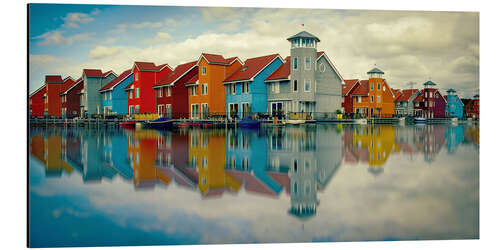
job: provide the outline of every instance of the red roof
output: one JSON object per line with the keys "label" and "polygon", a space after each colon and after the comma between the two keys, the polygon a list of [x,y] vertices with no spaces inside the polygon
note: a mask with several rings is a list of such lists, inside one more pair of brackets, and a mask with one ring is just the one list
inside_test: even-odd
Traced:
{"label": "red roof", "polygon": [[253,78],[275,59],[280,58],[279,54],[274,54],[258,57],[252,58],[245,60],[245,63],[237,70],[225,79],[224,82],[229,82],[243,80],[248,80]]}
{"label": "red roof", "polygon": [[347,95],[354,86],[359,80],[357,79],[352,79],[348,80],[344,80],[344,83],[342,87],[342,94],[343,96]]}
{"label": "red roof", "polygon": [[368,80],[361,80],[359,86],[353,91],[351,95],[356,96],[367,96],[369,92],[369,87]]}
{"label": "red roof", "polygon": [[285,58],[285,63],[283,64],[279,67],[270,75],[266,78],[266,81],[271,80],[283,79],[287,79],[290,74],[290,56],[289,56]]}
{"label": "red roof", "polygon": [[235,60],[239,58],[237,57],[231,57],[226,59],[225,58],[226,63],[230,64]]}
{"label": "red roof", "polygon": [[414,100],[414,102],[424,101],[423,93],[421,92]]}
{"label": "red roof", "polygon": [[46,83],[63,83],[62,77],[59,75],[46,75],[45,80]]}
{"label": "red roof", "polygon": [[220,64],[227,64],[231,63],[229,62],[221,55],[214,54],[202,53],[202,56],[206,59],[208,63],[213,64],[211,63]]}
{"label": "red roof", "polygon": [[225,171],[229,174],[245,187],[245,190],[261,194],[273,196],[278,195],[272,191],[268,186],[259,180],[252,174],[251,173],[246,171],[231,170],[227,170]]}
{"label": "red roof", "polygon": [[100,91],[102,91],[114,88],[114,87],[126,78],[132,73],[131,69],[128,69],[123,72],[116,78],[112,81],[110,82],[100,89]]}
{"label": "red roof", "polygon": [[150,62],[135,62],[134,64],[136,65],[140,72],[141,71],[156,71],[158,70],[157,67],[154,63]]}
{"label": "red roof", "polygon": [[66,78],[62,86],[60,93],[64,93],[65,92],[70,88],[75,85],[75,84],[78,80],[82,80],[81,79],[80,77],[77,81],[75,81],[71,78],[67,77],[69,78]]}
{"label": "red roof", "polygon": [[412,96],[419,90],[417,89],[404,89],[406,90],[402,90],[400,95],[396,97],[395,101],[408,101],[411,97]]}
{"label": "red roof", "polygon": [[83,71],[84,75],[86,75],[88,77],[102,77],[103,75],[101,70],[99,69],[84,69]]}
{"label": "red roof", "polygon": [[163,69],[167,68],[171,69],[171,67],[167,64],[160,64],[162,65],[158,65],[157,68],[158,71],[162,71]]}
{"label": "red roof", "polygon": [[197,62],[198,61],[193,61],[187,63],[178,65],[173,71],[158,81],[159,82],[154,85],[159,85],[172,84],[185,74],[191,69],[196,66]]}
{"label": "red roof", "polygon": [[67,92],[77,85],[83,81],[82,77],[81,77],[77,79],[74,83],[70,85],[66,88],[63,87],[62,92],[61,90],[61,94],[67,94]]}
{"label": "red roof", "polygon": [[194,76],[185,83],[186,85],[189,84],[195,84],[196,82],[197,80],[198,82],[198,74],[197,74]]}

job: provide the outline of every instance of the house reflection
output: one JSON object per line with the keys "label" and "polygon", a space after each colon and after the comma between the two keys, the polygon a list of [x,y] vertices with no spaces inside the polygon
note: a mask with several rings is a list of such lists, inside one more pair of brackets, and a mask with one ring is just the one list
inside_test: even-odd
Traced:
{"label": "house reflection", "polygon": [[45,177],[60,177],[64,171],[69,174],[73,172],[73,170],[69,164],[65,161],[61,157],[63,149],[63,143],[61,135],[50,133],[52,134],[46,135],[40,134],[36,134],[31,137],[30,148],[30,154],[32,155],[44,165],[45,169]]}

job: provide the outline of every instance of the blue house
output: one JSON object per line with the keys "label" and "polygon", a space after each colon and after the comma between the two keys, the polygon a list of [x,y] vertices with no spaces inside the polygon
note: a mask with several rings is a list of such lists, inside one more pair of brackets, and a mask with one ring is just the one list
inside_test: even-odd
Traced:
{"label": "blue house", "polygon": [[447,92],[447,96],[445,96],[445,98],[447,102],[445,110],[446,117],[455,117],[461,119],[463,116],[463,109],[464,105],[460,98],[456,95],[456,91],[453,89],[448,89]]}
{"label": "blue house", "polygon": [[119,174],[122,178],[126,180],[131,181],[133,177],[133,170],[129,161],[127,158],[128,152],[128,139],[124,134],[123,130],[112,130],[107,132],[103,135],[102,142],[102,165],[112,169]]}
{"label": "blue house", "polygon": [[127,92],[123,89],[127,86],[132,83],[133,79],[133,74],[130,69],[126,70],[113,80],[100,89],[101,97],[101,101],[103,108],[103,112],[105,115],[114,114],[118,114],[123,115],[127,114]]}
{"label": "blue house", "polygon": [[226,78],[223,83],[226,87],[226,111],[228,116],[238,118],[243,118],[252,116],[254,114],[267,112],[267,87],[264,80],[285,62],[278,53],[270,55],[247,59],[243,65],[237,70]]}

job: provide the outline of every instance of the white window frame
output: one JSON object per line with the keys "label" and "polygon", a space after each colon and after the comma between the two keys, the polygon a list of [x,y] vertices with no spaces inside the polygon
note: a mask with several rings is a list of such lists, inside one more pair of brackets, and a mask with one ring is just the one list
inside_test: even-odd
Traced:
{"label": "white window frame", "polygon": [[[304,82],[304,92],[311,92],[311,80],[309,79],[305,79]],[[309,90],[306,89],[306,85],[307,87],[309,84]]]}
{"label": "white window frame", "polygon": [[157,95],[159,98],[163,97],[163,87],[159,88],[156,90],[158,91]]}
{"label": "white window frame", "polygon": [[134,89],[135,93],[135,97],[136,99],[140,97],[140,93],[139,88],[136,88]]}
{"label": "white window frame", "polygon": [[191,88],[191,96],[196,96],[197,94],[197,85],[189,87]]}
{"label": "white window frame", "polygon": [[206,66],[202,66],[202,75],[206,75],[207,71],[207,67]]}
{"label": "white window frame", "polygon": [[133,99],[133,91],[131,90],[129,90],[129,99]]}
{"label": "white window frame", "polygon": [[280,82],[273,82],[272,84],[273,88],[273,92],[276,93],[280,93]]}
{"label": "white window frame", "polygon": [[108,95],[108,100],[112,100],[112,91],[108,91],[109,97]]}
{"label": "white window frame", "polygon": [[135,81],[138,81],[139,79],[139,72],[135,72],[137,73],[134,73],[135,77]]}
{"label": "white window frame", "polygon": [[292,62],[293,66],[292,64],[293,67],[293,70],[298,70],[298,57],[294,57]]}
{"label": "white window frame", "polygon": [[[298,80],[293,80],[292,85],[292,92],[298,92],[299,88],[299,84]],[[295,83],[297,84],[297,88],[295,88]]]}
{"label": "white window frame", "polygon": [[372,95],[370,95],[370,102],[373,103],[374,101],[374,96]]}
{"label": "white window frame", "polygon": [[379,95],[377,95],[377,103],[381,103],[381,96]]}
{"label": "white window frame", "polygon": [[231,83],[230,95],[231,94],[233,95],[236,94],[236,83]]}
{"label": "white window frame", "polygon": [[[304,64],[305,66],[304,65],[305,70],[310,70],[311,68],[311,57],[305,57],[304,60]],[[307,63],[307,59],[309,59],[309,66]]]}
{"label": "white window frame", "polygon": [[136,113],[140,113],[140,106],[139,105],[135,105],[135,111]]}
{"label": "white window frame", "polygon": [[208,83],[204,83],[200,86],[202,86],[201,91],[201,95],[208,95]]}

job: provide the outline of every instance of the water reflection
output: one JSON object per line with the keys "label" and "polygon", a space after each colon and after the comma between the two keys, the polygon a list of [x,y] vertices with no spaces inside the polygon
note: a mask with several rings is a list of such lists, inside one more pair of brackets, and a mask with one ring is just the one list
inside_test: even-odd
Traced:
{"label": "water reflection", "polygon": [[[132,186],[137,192],[174,185],[190,192],[199,193],[201,201],[218,200],[226,196],[233,197],[242,194],[276,200],[286,197],[288,204],[286,209],[280,208],[285,213],[301,222],[305,222],[318,215],[322,195],[330,184],[336,182],[345,183],[345,180],[335,178],[341,167],[351,168],[360,165],[367,170],[367,175],[379,178],[389,170],[383,170],[394,156],[400,164],[422,158],[422,163],[433,164],[442,152],[453,156],[462,145],[471,145],[479,149],[479,126],[475,124],[407,126],[377,125],[324,125],[319,124],[287,127],[273,127],[256,130],[245,130],[193,129],[174,131],[105,129],[101,130],[77,129],[31,129],[30,152],[32,159],[44,165],[45,177],[63,177],[77,172],[85,184],[95,184],[118,178]],[[330,188],[330,194],[322,199],[333,199]]]}

